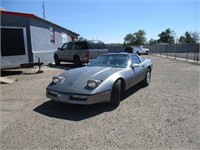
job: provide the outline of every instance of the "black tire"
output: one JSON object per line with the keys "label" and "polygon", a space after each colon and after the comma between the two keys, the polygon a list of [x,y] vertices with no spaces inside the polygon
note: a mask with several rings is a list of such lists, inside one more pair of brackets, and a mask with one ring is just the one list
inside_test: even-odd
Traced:
{"label": "black tire", "polygon": [[150,52],[146,51],[146,55],[150,54],[148,53]]}
{"label": "black tire", "polygon": [[113,87],[111,94],[111,98],[109,103],[111,104],[109,105],[115,106],[119,106],[121,99],[121,80],[117,80]]}
{"label": "black tire", "polygon": [[54,59],[56,65],[60,65],[60,61],[57,55],[56,56],[55,54]]}
{"label": "black tire", "polygon": [[136,54],[139,55],[141,54],[137,51]]}
{"label": "black tire", "polygon": [[145,79],[143,80],[143,84],[144,86],[148,86],[150,84],[151,80],[151,70],[148,68],[146,72]]}
{"label": "black tire", "polygon": [[74,58],[74,62],[75,66],[81,66],[81,62],[79,56],[75,56]]}

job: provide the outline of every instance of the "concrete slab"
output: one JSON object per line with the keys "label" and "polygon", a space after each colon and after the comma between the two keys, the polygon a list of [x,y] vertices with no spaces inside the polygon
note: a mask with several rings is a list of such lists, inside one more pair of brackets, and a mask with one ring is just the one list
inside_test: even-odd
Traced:
{"label": "concrete slab", "polygon": [[0,77],[0,83],[7,84],[11,84],[15,82],[14,80],[6,78],[7,77]]}

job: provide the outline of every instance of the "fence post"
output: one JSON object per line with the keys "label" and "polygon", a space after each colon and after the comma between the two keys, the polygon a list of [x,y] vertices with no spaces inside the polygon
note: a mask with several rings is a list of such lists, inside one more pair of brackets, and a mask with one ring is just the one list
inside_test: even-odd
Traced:
{"label": "fence post", "polygon": [[188,61],[188,55],[189,51],[188,53],[188,47],[187,49],[187,56],[186,61]]}
{"label": "fence post", "polygon": [[193,46],[193,47],[194,59],[193,57],[194,60],[194,64],[196,60],[196,46]]}
{"label": "fence post", "polygon": [[160,57],[161,55],[162,47],[161,46],[160,53]]}
{"label": "fence post", "polygon": [[194,47],[195,45],[194,51],[195,49],[195,62],[198,63],[199,59],[199,44],[195,44]]}
{"label": "fence post", "polygon": [[176,56],[177,46],[175,43],[175,50],[174,48],[175,52],[175,58],[176,60]]}
{"label": "fence post", "polygon": [[169,48],[170,47],[165,47],[167,48],[167,56],[168,58]]}
{"label": "fence post", "polygon": [[200,46],[199,48],[200,44],[197,44],[197,64],[199,60],[199,56]]}

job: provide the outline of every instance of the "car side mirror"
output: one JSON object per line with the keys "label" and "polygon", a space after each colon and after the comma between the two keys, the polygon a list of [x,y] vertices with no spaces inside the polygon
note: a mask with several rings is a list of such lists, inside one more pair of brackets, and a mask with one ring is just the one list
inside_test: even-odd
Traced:
{"label": "car side mirror", "polygon": [[60,46],[58,49],[59,50],[61,50]]}
{"label": "car side mirror", "polygon": [[139,64],[133,63],[131,66],[132,68],[139,67]]}

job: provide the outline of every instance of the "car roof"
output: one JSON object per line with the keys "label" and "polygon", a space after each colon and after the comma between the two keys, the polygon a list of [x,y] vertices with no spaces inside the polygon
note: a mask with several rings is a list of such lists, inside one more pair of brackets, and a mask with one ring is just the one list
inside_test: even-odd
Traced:
{"label": "car roof", "polygon": [[86,40],[84,41],[70,41],[65,43],[104,43],[102,41],[98,40]]}

